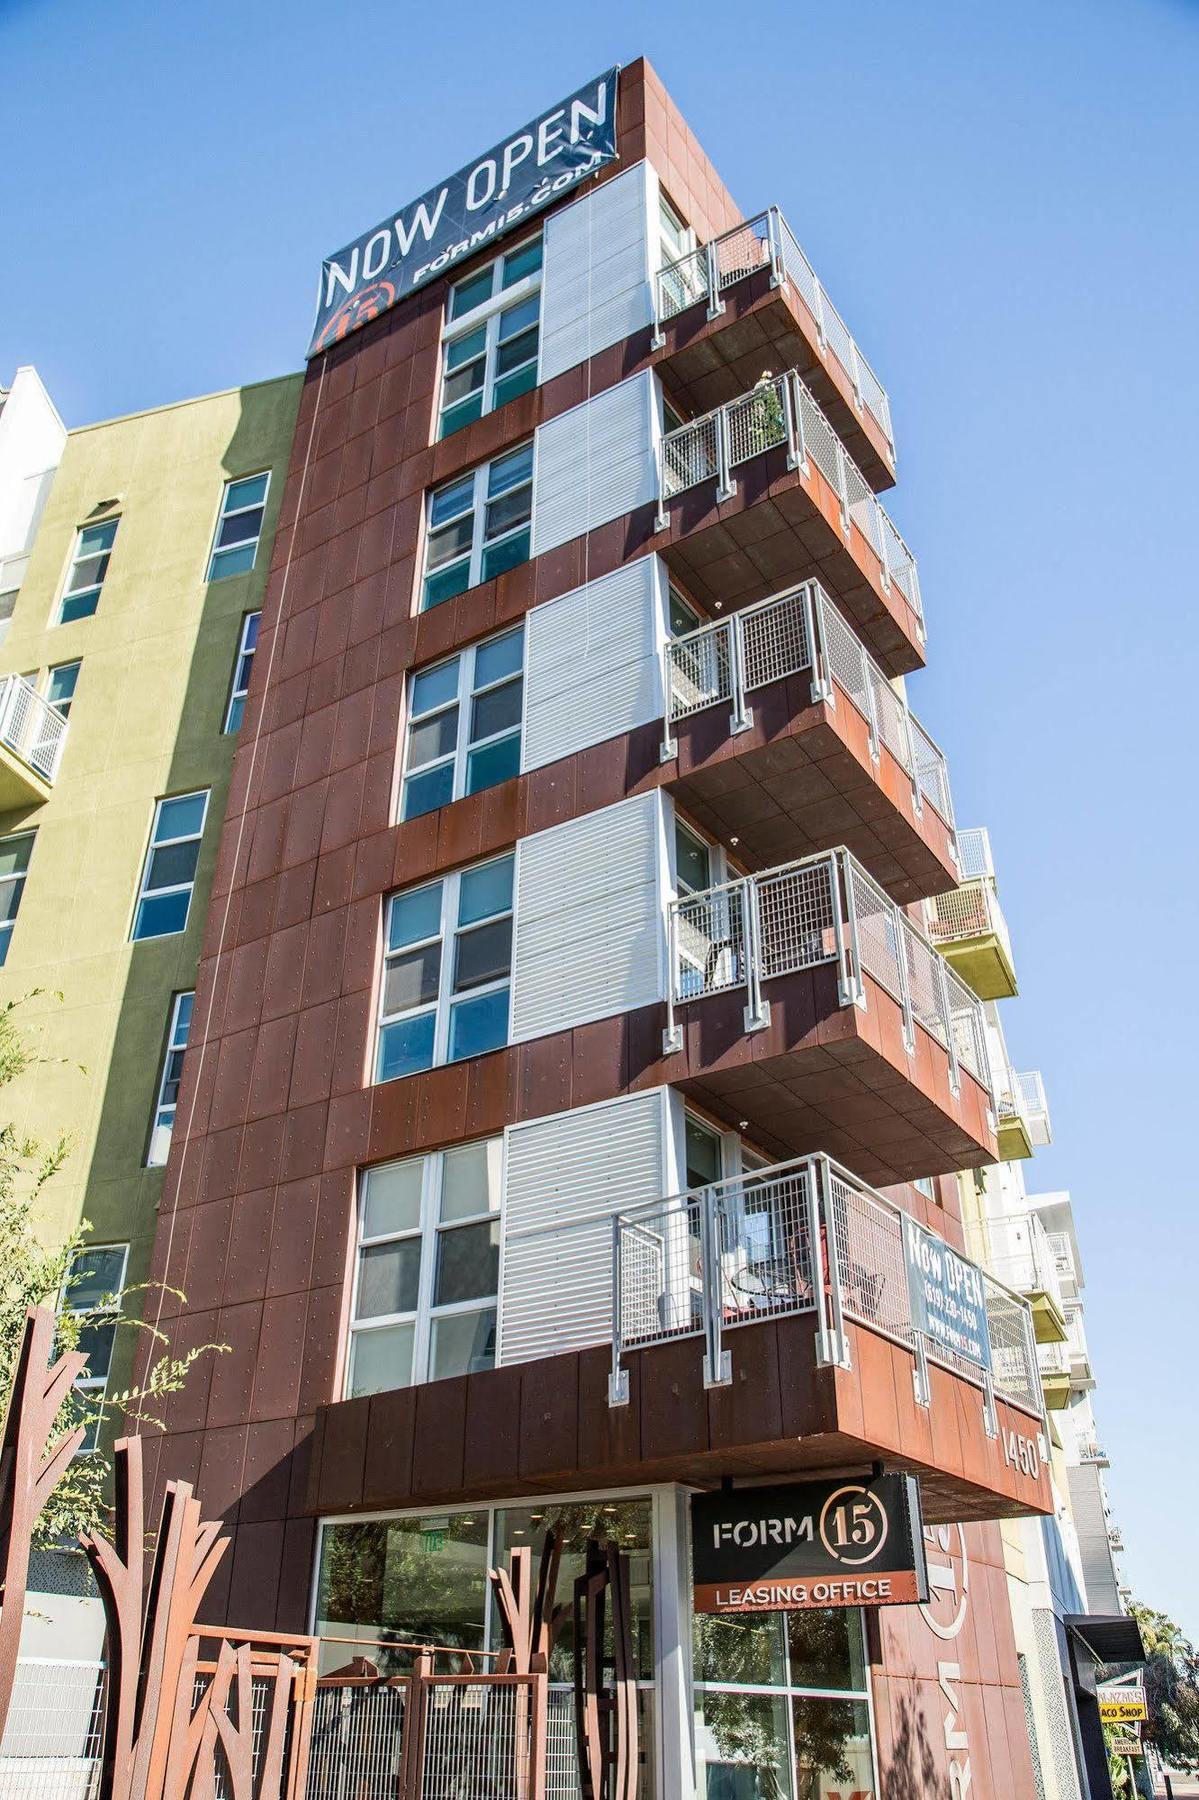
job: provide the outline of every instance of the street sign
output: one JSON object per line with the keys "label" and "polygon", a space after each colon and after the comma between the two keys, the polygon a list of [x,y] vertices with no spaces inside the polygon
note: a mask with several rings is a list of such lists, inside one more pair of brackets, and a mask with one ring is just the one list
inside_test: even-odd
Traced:
{"label": "street sign", "polygon": [[1100,1685],[1096,1691],[1101,1718],[1105,1723],[1124,1725],[1149,1718],[1144,1687],[1137,1685]]}
{"label": "street sign", "polygon": [[1143,1753],[1142,1745],[1140,1739],[1135,1737],[1126,1737],[1122,1735],[1110,1739],[1110,1748],[1113,1754],[1128,1757],[1140,1757]]}

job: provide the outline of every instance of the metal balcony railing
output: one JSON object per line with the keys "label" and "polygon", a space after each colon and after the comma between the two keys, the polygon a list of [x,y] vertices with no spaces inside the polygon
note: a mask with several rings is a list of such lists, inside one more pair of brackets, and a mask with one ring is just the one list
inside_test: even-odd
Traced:
{"label": "metal balcony railing", "polygon": [[1109,1466],[1109,1458],[1104,1448],[1094,1439],[1080,1441],[1078,1448],[1080,1463],[1097,1465],[1102,1467]]}
{"label": "metal balcony railing", "polygon": [[989,1430],[993,1426],[995,1393],[1040,1418],[1043,1406],[1030,1308],[1022,1299],[980,1269],[991,1352],[991,1370],[926,1336],[913,1323],[904,1239],[904,1216],[900,1209],[826,1157],[810,1155],[618,1214],[613,1221],[613,1366],[610,1399],[620,1405],[628,1393],[623,1357],[630,1350],[693,1335],[705,1336],[705,1378],[710,1386],[726,1382],[732,1373],[723,1335],[739,1326],[808,1312],[816,1317],[818,1362],[824,1366],[851,1366],[847,1320],[867,1327],[899,1344],[912,1355],[916,1398],[929,1404],[928,1362],[936,1361],[982,1389]]}
{"label": "metal balcony railing", "polygon": [[883,590],[895,582],[915,614],[923,637],[923,612],[915,558],[798,372],[794,370],[762,381],[748,392],[666,435],[660,446],[659,528],[666,529],[665,503],[675,495],[712,478],[718,482],[717,499],[726,500],[737,490],[732,470],[775,447],[787,446],[788,466],[808,474],[814,462],[839,498],[842,532],[848,541],[851,522],[863,534],[878,559]]}
{"label": "metal balcony railing", "polygon": [[963,880],[984,879],[995,882],[995,872],[988,830],[982,827],[962,828],[959,834],[959,851]]}
{"label": "metal balcony railing", "polygon": [[1064,1343],[1057,1342],[1037,1344],[1037,1358],[1040,1371],[1044,1376],[1070,1376],[1070,1357],[1068,1348]]}
{"label": "metal balcony railing", "polygon": [[13,674],[0,680],[0,742],[46,782],[53,783],[69,723],[57,708],[49,704],[25,677]]}
{"label": "metal balcony railing", "polygon": [[1054,1259],[1059,1279],[1067,1282],[1073,1286],[1076,1281],[1073,1253],[1068,1232],[1047,1232],[1047,1242]]}
{"label": "metal balcony railing", "polygon": [[[983,878],[964,882],[957,888],[936,897],[930,901],[929,937],[936,943],[955,943],[992,934],[999,940],[1010,964],[1013,960],[1012,948],[1006,921],[991,883]],[[959,862],[964,871],[965,859],[959,846]]]}
{"label": "metal balcony railing", "polygon": [[1035,1147],[1046,1147],[1052,1142],[1052,1135],[1046,1095],[1041,1074],[1036,1071],[1015,1074],[1021,1112],[1028,1125],[1031,1141]]}
{"label": "metal balcony railing", "polygon": [[[988,1257],[988,1265],[1008,1286],[1022,1295],[1047,1294],[1055,1303],[1059,1311],[1063,1311],[1063,1300],[1057,1268],[1043,1225],[1035,1214],[1011,1217],[1007,1224],[1014,1227],[1019,1240],[1014,1247],[999,1249]],[[1005,1220],[993,1221],[993,1237],[1003,1229]]]}
{"label": "metal balcony railing", "polygon": [[863,716],[869,729],[872,756],[877,760],[880,744],[885,744],[910,778],[917,814],[926,798],[952,831],[954,818],[946,758],[816,580],[811,580],[666,643],[664,689],[667,699],[667,728],[663,744],[664,761],[678,753],[669,728],[680,720],[723,702],[731,703],[731,732],[743,731],[753,721],[746,695],[776,680],[811,670],[813,701],[831,699],[833,677]]}
{"label": "metal balcony railing", "polygon": [[707,300],[711,318],[724,310],[722,294],[733,285],[770,265],[773,286],[789,279],[816,322],[821,349],[830,348],[851,383],[858,411],[868,410],[885,437],[891,464],[896,459],[889,397],[836,309],[832,304],[812,266],[778,208],[771,208],[716,238],[660,271],[656,280],[657,319],[663,323],[700,301]]}
{"label": "metal balcony railing", "polygon": [[668,917],[670,982],[664,1050],[668,1054],[682,1046],[674,1012],[677,1005],[740,987],[747,989],[746,1031],[766,1026],[770,1009],[763,985],[774,978],[830,962],[837,966],[842,1005],[862,1003],[867,972],[901,1005],[906,1043],[914,1050],[917,1021],[946,1049],[955,1092],[960,1065],[985,1087],[989,1086],[984,1017],[981,1003],[860,864],[846,850],[838,848],[672,901]]}

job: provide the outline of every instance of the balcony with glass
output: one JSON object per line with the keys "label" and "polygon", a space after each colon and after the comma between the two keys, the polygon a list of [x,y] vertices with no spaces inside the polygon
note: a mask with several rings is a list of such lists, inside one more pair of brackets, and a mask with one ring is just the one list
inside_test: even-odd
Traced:
{"label": "balcony with glass", "polygon": [[979,1001],[860,863],[842,848],[679,897],[668,909],[669,989],[663,1051],[668,1078],[713,1113],[755,1133],[766,1149],[785,1155],[824,1149],[858,1169],[863,1178],[883,1185],[985,1164],[996,1159],[983,1012]]}
{"label": "balcony with glass", "polygon": [[700,827],[721,841],[737,840],[743,860],[759,865],[844,844],[895,897],[907,904],[945,887],[957,877],[953,808],[946,757],[818,582],[812,580],[669,640],[663,653],[666,709],[662,749],[669,789]]}
{"label": "balcony with glass", "polygon": [[0,811],[31,808],[50,798],[67,735],[69,721],[57,707],[49,703],[24,676],[12,674],[0,680]]}
{"label": "balcony with glass", "polygon": [[722,402],[756,379],[763,367],[797,367],[813,389],[836,428],[877,490],[893,484],[896,459],[890,402],[886,392],[778,208],[770,208],[660,269],[655,281],[656,341],[673,383],[700,410]]}
{"label": "balcony with glass", "polygon": [[958,833],[958,851],[963,879],[957,887],[934,897],[929,906],[928,934],[954,968],[985,1002],[1016,996],[1017,986],[1010,936],[998,897],[987,832],[981,828],[968,828]]}
{"label": "balcony with glass", "polygon": [[888,676],[908,673],[922,665],[925,632],[920,586],[913,554],[801,375],[791,369],[766,375],[740,396],[665,434],[659,448],[657,532],[670,535],[658,546],[687,589],[710,612],[747,605],[804,576],[818,576]]}

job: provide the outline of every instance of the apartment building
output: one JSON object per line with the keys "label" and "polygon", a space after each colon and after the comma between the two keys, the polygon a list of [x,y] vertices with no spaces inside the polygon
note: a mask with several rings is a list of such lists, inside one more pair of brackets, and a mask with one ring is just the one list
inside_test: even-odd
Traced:
{"label": "apartment building", "polygon": [[[1036,1792],[998,1520],[1050,1515],[1053,1505],[1032,1309],[967,1258],[957,1177],[1000,1156],[987,1013],[923,928],[924,901],[957,887],[962,870],[945,757],[916,712],[926,627],[915,558],[879,495],[895,482],[896,448],[886,392],[778,209],[743,215],[648,64],[638,60],[513,136],[503,166],[615,112],[615,147],[458,243],[433,237],[413,278],[385,267],[391,224],[327,263],[217,858],[155,1245],[154,1275],[188,1296],[163,1314],[177,1349],[214,1338],[231,1346],[172,1400],[156,1472],[193,1479],[232,1537],[208,1616],[319,1631],[343,1661],[346,1639],[494,1647],[485,1569],[557,1525],[573,1577],[592,1532],[617,1543],[631,1564],[642,1795],[967,1792],[1000,1800]],[[843,1583],[816,1609],[698,1613],[690,1509],[697,1493],[763,1504],[825,1479],[866,1485],[887,1471],[916,1477],[928,1597],[894,1607]],[[573,1794],[569,1653],[551,1723],[552,1793]],[[950,1330],[939,1310],[952,1279],[972,1322]],[[497,151],[461,185],[480,192]]]}
{"label": "apartment building", "polygon": [[0,643],[6,633],[45,503],[66,439],[66,429],[35,368],[20,366],[8,388],[0,386]]}

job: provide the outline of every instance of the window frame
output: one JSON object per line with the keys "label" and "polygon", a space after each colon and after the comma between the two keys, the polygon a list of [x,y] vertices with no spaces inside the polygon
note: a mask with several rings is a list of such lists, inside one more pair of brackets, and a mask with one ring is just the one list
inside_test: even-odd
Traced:
{"label": "window frame", "polygon": [[[257,647],[262,611],[259,607],[243,614],[221,735],[237,735],[242,724]],[[254,621],[254,644],[247,649],[246,640]],[[232,723],[234,708],[238,708],[236,724]],[[244,685],[240,685],[245,664]]]}
{"label": "window frame", "polygon": [[[492,1312],[498,1352],[499,1260],[503,1230],[503,1135],[493,1137],[468,1140],[417,1156],[398,1158],[358,1170],[356,1189],[357,1226],[352,1255],[354,1259],[342,1385],[344,1398],[391,1389],[355,1389],[354,1382],[355,1343],[371,1333],[407,1324],[413,1325],[411,1374],[404,1386],[417,1387],[442,1377],[431,1374],[436,1324],[440,1319]],[[442,1238],[454,1230],[489,1223],[496,1235],[497,1262],[495,1295],[478,1295],[465,1300],[437,1303],[435,1294]],[[357,1316],[364,1263],[363,1251],[374,1246],[415,1240],[420,1244],[416,1307],[359,1320]],[[371,1174],[405,1164],[420,1164],[420,1196],[417,1225],[407,1229],[369,1235],[365,1232],[367,1199]],[[443,1220],[441,1214],[447,1156],[459,1150],[480,1148],[487,1151],[489,1187],[492,1177],[491,1154],[496,1154],[494,1205],[465,1217]]]}
{"label": "window frame", "polygon": [[[188,1046],[191,1022],[194,1015],[195,990],[179,990],[173,996],[153,1109],[145,1162],[146,1168],[163,1167],[167,1163],[177,1112],[177,1100],[168,1103],[164,1098],[170,1075],[172,1058],[177,1053],[180,1058],[180,1072],[176,1082],[181,1079],[183,1054]],[[180,1044],[176,1042],[179,1024],[179,1016],[185,1001],[190,1001],[187,1022],[187,1033]],[[161,1130],[167,1131],[165,1153],[160,1156],[155,1154],[158,1135]],[[164,1121],[162,1113],[169,1108],[170,1116],[169,1121]]]}
{"label": "window frame", "polygon": [[[205,582],[209,584],[213,582],[251,574],[255,570],[271,488],[272,468],[268,467],[228,478],[223,485],[211,536],[209,554],[206,564]],[[253,540],[254,548],[252,558],[248,568],[232,570],[225,574],[213,568],[218,555],[244,549],[250,540],[219,547],[218,538],[226,518],[257,510],[262,511],[258,531]],[[226,501],[233,488],[244,482],[256,480],[264,477],[266,482],[261,500],[226,511]]]}
{"label": "window frame", "polygon": [[[541,338],[541,300],[544,266],[544,241],[539,231],[452,285],[447,294],[441,334],[436,415],[436,437],[439,442],[538,385]],[[479,392],[482,397],[479,413],[445,430],[446,412],[463,404],[461,399],[447,406],[445,395],[448,378],[461,370],[447,367],[450,348],[481,328],[485,331],[483,350],[467,360],[472,363],[483,357],[483,380]],[[536,295],[538,302],[536,321],[537,341],[533,356],[502,375],[496,375],[502,315]],[[542,246],[542,258],[534,272],[496,289],[494,272],[536,242]],[[476,281],[487,271],[492,271],[491,295],[457,317],[452,316],[454,294],[467,283]],[[496,403],[495,384],[532,365],[533,381]],[[515,336],[535,328],[526,324]]]}
{"label": "window frame", "polygon": [[[410,672],[407,683],[406,706],[397,809],[397,822],[426,816],[439,808],[430,807],[419,813],[408,814],[405,809],[408,784],[415,777],[425,776],[440,767],[452,767],[451,791],[441,806],[501,784],[496,782],[471,789],[468,784],[472,755],[515,738],[518,749],[517,775],[522,754],[525,728],[526,669],[525,656],[527,640],[523,619],[428,666]],[[473,740],[471,736],[471,716],[476,699],[519,681],[521,692],[519,723]],[[413,769],[410,763],[413,729],[452,709],[457,708],[458,718],[454,750],[437,755]],[[519,633],[521,640],[520,668],[478,686],[475,679],[479,653]],[[457,663],[457,684],[454,697],[417,715],[412,710],[417,680]]]}
{"label": "window frame", "polygon": [[[532,555],[532,532],[536,471],[536,436],[505,449],[491,458],[425,492],[423,564],[418,591],[418,612],[429,612],[477,586],[529,561]],[[434,568],[429,561],[435,535],[468,515],[472,521],[469,550],[449,556]],[[488,507],[528,487],[528,516],[488,538],[486,528]],[[509,459],[529,452],[529,476],[492,496],[488,491],[492,470]],[[483,571],[487,553],[519,537],[523,533],[528,533],[528,550],[522,558],[490,574]],[[438,498],[469,481],[473,484],[470,503],[434,526],[432,513]],[[465,585],[429,604],[428,595],[430,581],[465,561],[467,578]]]}
{"label": "window frame", "polygon": [[[508,1001],[504,1039],[491,1049],[502,1049],[511,1042],[512,998],[512,947],[506,974],[477,984],[454,995],[453,980],[458,938],[507,920],[512,922],[514,942],[516,858],[512,850],[389,894],[384,903],[382,950],[371,1081],[377,1085],[459,1061],[466,1061],[492,1050],[471,1052],[469,1057],[450,1058],[448,1054],[454,1005],[507,989]],[[388,957],[408,955],[437,943],[441,947],[436,998],[390,1014],[385,1011]],[[385,1030],[389,1025],[428,1014],[434,1017],[433,1053],[426,1067],[386,1077],[380,1073]],[[462,879],[470,874],[507,862],[512,868],[512,892],[509,907],[463,925],[458,920]],[[437,887],[441,887],[439,931],[389,951],[390,915],[393,902]]]}
{"label": "window frame", "polygon": [[[55,710],[65,719],[69,718],[74,702],[83,659],[79,657],[55,664],[48,665],[43,683],[39,683],[39,690],[46,703]],[[54,677],[65,670],[74,670],[75,676],[65,707],[61,702],[51,699],[50,692]]]}
{"label": "window frame", "polygon": [[[99,519],[77,526],[72,547],[53,611],[51,622],[53,627],[75,624],[96,614],[108,574],[123,515],[115,512],[111,517]],[[70,584],[77,565],[94,557],[103,557],[103,566],[98,580],[89,586],[72,591]],[[109,526],[113,527],[113,538],[107,548],[82,555],[82,541],[86,532],[104,529]],[[77,601],[89,595],[95,596],[90,608],[69,618],[64,618],[64,609],[69,601]]]}
{"label": "window frame", "polygon": [[[199,870],[199,859],[211,796],[211,787],[200,790],[191,790],[159,797],[156,801],[133,910],[129,936],[129,942],[150,942],[158,938],[183,934],[190,921],[190,911]],[[196,867],[188,883],[175,883],[159,888],[147,888],[147,882],[155,851],[166,847],[195,841],[197,848]],[[144,901],[148,898],[160,898],[186,890],[188,894],[187,907],[182,924],[173,931],[139,934],[137,929],[138,918]],[[180,837],[157,839],[157,828],[163,807],[177,800],[193,799],[203,794],[204,803],[199,830]]]}
{"label": "window frame", "polygon": [[[79,1246],[76,1257],[83,1257],[97,1252],[118,1250],[122,1253],[119,1283],[111,1289],[116,1303],[111,1315],[112,1345],[110,1349],[108,1366],[103,1376],[81,1375],[73,1385],[73,1390],[83,1394],[99,1393],[102,1410],[111,1373],[112,1356],[115,1351],[116,1330],[121,1316],[121,1300],[127,1284],[130,1242],[88,1242]],[[87,1317],[94,1309],[69,1305],[69,1280],[76,1258],[72,1257],[71,1267],[60,1291],[56,1312],[57,1316]],[[98,1413],[95,1423],[95,1431],[84,1438],[77,1454],[93,1454],[97,1449],[101,1419]],[[108,1321],[96,1319],[98,1327]]]}
{"label": "window frame", "polygon": [[0,920],[0,968],[6,963],[29,872],[37,830],[24,829],[0,835],[0,849],[5,844],[18,840],[29,839],[30,848],[25,868],[17,874],[0,874],[0,891],[8,884],[20,883],[15,908],[10,919]]}

